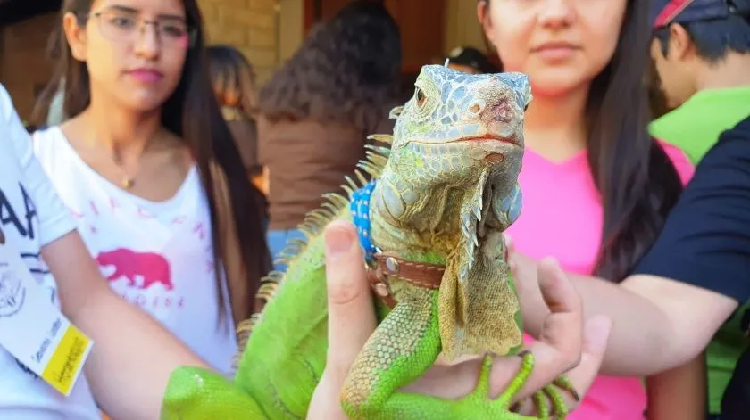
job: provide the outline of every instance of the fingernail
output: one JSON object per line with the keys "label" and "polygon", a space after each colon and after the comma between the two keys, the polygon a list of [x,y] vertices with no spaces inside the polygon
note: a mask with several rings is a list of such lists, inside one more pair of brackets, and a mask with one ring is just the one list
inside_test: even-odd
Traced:
{"label": "fingernail", "polygon": [[603,351],[606,347],[612,326],[612,322],[608,317],[602,316],[597,316],[590,319],[586,324],[586,338],[592,350],[599,351]]}
{"label": "fingernail", "polygon": [[351,250],[354,243],[354,239],[349,230],[339,227],[332,227],[326,233],[325,238],[327,255],[330,257],[337,257]]}

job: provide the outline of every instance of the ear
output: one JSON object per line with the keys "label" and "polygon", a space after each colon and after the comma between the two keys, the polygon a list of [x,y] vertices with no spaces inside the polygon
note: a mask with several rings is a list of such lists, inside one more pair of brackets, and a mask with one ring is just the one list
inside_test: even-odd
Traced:
{"label": "ear", "polygon": [[86,45],[86,27],[79,24],[79,18],[73,13],[68,13],[64,14],[62,21],[62,25],[65,37],[70,47],[72,57],[77,61],[84,62],[87,60]]}
{"label": "ear", "polygon": [[685,61],[695,55],[695,46],[685,28],[681,24],[673,23],[670,27],[668,56],[680,61]]}
{"label": "ear", "polygon": [[478,20],[480,24],[483,28],[486,34],[492,27],[492,23],[489,17],[489,4],[487,0],[480,0],[477,4],[477,14]]}

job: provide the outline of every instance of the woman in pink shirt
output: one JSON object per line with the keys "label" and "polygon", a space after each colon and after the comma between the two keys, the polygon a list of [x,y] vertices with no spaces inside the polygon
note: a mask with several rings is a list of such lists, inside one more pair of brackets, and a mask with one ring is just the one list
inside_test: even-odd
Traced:
{"label": "woman in pink shirt", "polygon": [[[523,193],[522,214],[508,232],[518,252],[536,260],[553,255],[567,271],[602,276],[620,282],[653,241],[694,169],[683,153],[674,147],[652,140],[646,129],[649,118],[647,94],[642,82],[649,57],[648,2],[629,0],[600,1],[576,0],[480,0],[478,7],[478,16],[488,40],[495,46],[505,71],[519,71],[530,75],[533,97],[525,119],[525,153],[519,181]],[[568,418],[574,420],[639,420],[645,418],[646,394],[641,378],[600,375],[579,408]]]}

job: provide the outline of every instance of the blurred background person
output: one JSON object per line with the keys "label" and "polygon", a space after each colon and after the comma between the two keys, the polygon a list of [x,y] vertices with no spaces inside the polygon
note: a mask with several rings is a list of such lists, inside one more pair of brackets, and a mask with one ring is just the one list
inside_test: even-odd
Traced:
{"label": "blurred background person", "polygon": [[[306,213],[320,207],[322,194],[344,192],[340,187],[346,176],[353,174],[357,162],[365,157],[366,137],[371,134],[392,134],[393,121],[388,119],[388,112],[400,102],[400,74],[402,66],[402,50],[400,32],[397,24],[381,2],[355,1],[346,5],[331,19],[316,26],[300,48],[271,78],[260,91],[257,116],[260,163],[268,170],[269,188],[268,192],[270,223],[267,239],[272,256],[277,257],[289,240],[303,237],[297,226],[303,222]],[[284,264],[275,264],[276,270],[285,270]]]}

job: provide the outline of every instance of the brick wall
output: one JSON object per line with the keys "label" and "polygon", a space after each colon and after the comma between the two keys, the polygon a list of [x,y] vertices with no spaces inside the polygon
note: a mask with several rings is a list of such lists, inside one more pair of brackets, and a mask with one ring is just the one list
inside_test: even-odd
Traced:
{"label": "brick wall", "polygon": [[55,25],[58,13],[49,13],[3,28],[0,49],[0,81],[8,90],[21,117],[25,119],[29,117],[34,105],[36,89],[46,84],[52,74],[52,67],[50,62],[46,60],[46,47],[48,38]]}
{"label": "brick wall", "polygon": [[197,0],[203,13],[209,43],[227,44],[237,47],[256,68],[259,84],[263,83],[268,78],[279,62],[279,25],[278,14],[279,8],[277,0]]}

